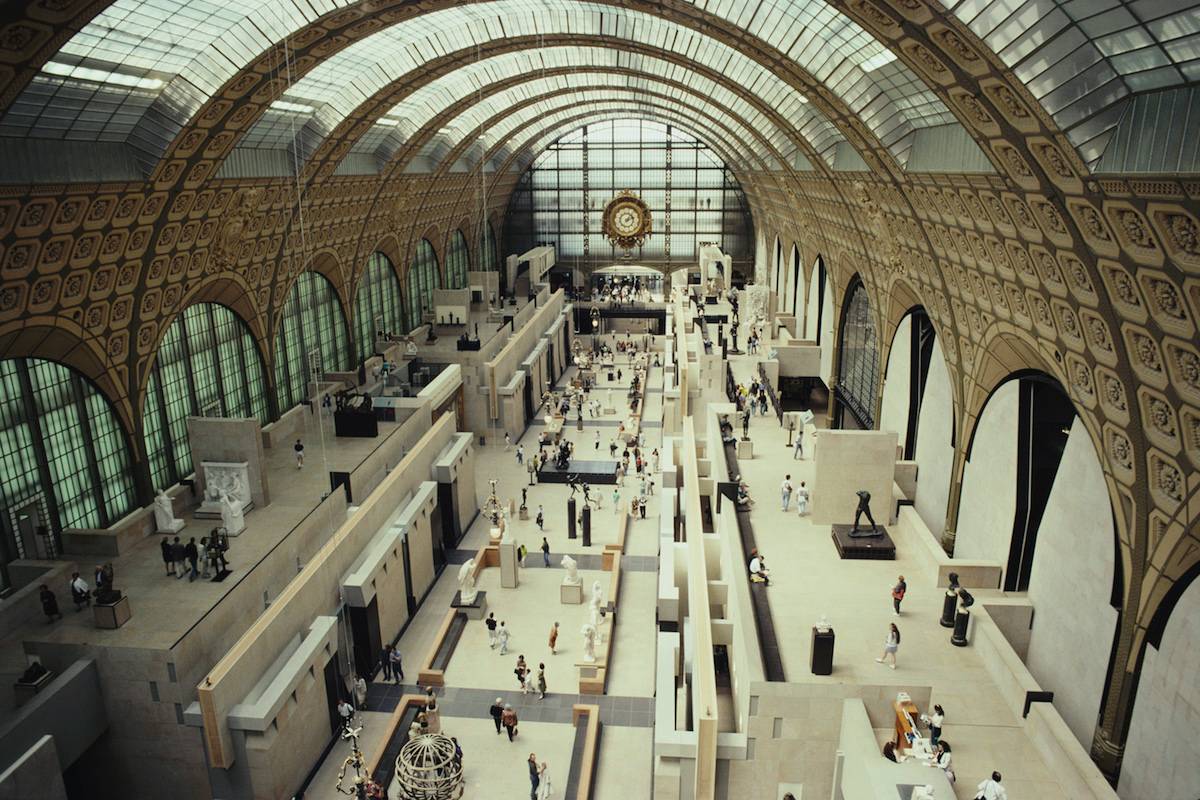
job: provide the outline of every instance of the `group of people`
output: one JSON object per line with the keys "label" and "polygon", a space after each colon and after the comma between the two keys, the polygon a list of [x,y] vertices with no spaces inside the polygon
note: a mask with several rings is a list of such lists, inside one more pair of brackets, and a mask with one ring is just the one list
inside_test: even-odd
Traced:
{"label": "group of people", "polygon": [[199,542],[192,536],[185,545],[179,536],[162,538],[160,547],[167,576],[173,576],[179,579],[186,576],[193,582],[197,577],[206,578],[219,575],[228,569],[226,554],[228,547],[228,538],[221,528],[213,529],[210,536],[201,538]]}
{"label": "group of people", "polygon": [[738,383],[734,392],[734,401],[738,411],[744,413],[744,428],[748,426],[748,416],[756,411],[761,415],[765,416],[770,406],[770,402],[765,386],[756,378],[752,379],[750,387]]}
{"label": "group of people", "polygon": [[798,487],[793,487],[790,474],[787,474],[781,484],[781,510],[785,512],[790,510],[792,496],[795,495],[797,512],[801,517],[807,514],[811,495],[805,481],[800,481]]}

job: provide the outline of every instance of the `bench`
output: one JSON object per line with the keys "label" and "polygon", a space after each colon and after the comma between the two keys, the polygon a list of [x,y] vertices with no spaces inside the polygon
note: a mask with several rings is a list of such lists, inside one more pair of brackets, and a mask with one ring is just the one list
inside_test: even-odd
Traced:
{"label": "bench", "polygon": [[467,622],[466,614],[451,608],[447,612],[429,650],[418,671],[418,684],[425,686],[436,686],[441,687],[445,685],[444,672],[455,649]]}
{"label": "bench", "polygon": [[384,746],[375,748],[373,756],[368,758],[366,772],[376,783],[389,788],[394,776],[396,759],[400,750],[407,741],[409,728],[426,701],[426,696],[422,694],[404,694],[400,699],[388,722],[388,731],[384,740]]}
{"label": "bench", "polygon": [[602,570],[611,571],[615,562],[620,562],[620,557],[624,554],[626,537],[629,525],[630,514],[626,513],[618,514],[616,537],[616,542],[605,544],[602,553]]}
{"label": "bench", "polygon": [[588,800],[592,797],[594,781],[599,768],[600,720],[600,706],[587,704],[574,704],[572,710],[572,723],[576,730],[568,776],[563,796],[568,800]]}

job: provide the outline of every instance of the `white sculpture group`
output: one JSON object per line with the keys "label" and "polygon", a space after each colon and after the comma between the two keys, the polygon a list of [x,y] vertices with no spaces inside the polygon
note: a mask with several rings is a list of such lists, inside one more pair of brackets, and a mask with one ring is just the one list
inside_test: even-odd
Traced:
{"label": "white sculpture group", "polygon": [[196,513],[198,517],[220,517],[228,535],[236,535],[245,529],[244,513],[253,506],[249,486],[248,462],[203,462],[201,466],[204,477],[204,498]]}

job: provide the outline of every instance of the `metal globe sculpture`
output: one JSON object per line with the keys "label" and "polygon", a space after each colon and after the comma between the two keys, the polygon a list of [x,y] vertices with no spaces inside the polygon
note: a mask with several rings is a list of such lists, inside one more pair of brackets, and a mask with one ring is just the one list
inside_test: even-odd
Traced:
{"label": "metal globe sculpture", "polygon": [[455,743],[448,737],[439,733],[418,735],[403,746],[396,760],[395,780],[400,800],[460,800],[463,790],[463,775],[461,762],[457,759]]}

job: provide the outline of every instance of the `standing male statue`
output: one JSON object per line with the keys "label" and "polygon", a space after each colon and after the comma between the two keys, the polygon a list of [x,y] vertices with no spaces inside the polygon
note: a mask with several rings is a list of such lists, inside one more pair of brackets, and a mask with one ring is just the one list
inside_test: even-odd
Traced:
{"label": "standing male statue", "polygon": [[877,526],[869,507],[871,496],[869,492],[865,490],[858,490],[856,493],[859,498],[855,516],[854,524],[851,532],[852,534],[860,531],[859,522],[864,513],[871,525],[870,534],[877,532]]}

